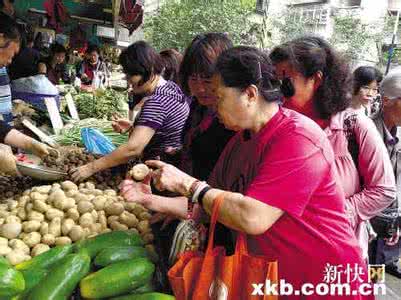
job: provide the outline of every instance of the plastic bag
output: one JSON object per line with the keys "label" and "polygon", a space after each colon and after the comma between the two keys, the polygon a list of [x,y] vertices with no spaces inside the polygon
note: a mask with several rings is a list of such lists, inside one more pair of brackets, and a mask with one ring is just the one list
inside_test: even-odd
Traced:
{"label": "plastic bag", "polygon": [[116,149],[116,148],[112,143],[109,138],[108,138],[98,130],[97,129],[89,128],[82,128],[81,131],[81,136],[83,144],[84,144],[87,151],[94,154],[105,155],[106,155],[110,153]]}

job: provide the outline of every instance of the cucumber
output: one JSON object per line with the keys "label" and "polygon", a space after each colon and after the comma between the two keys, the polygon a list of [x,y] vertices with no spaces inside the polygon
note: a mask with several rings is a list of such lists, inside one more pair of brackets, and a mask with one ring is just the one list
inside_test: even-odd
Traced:
{"label": "cucumber", "polygon": [[7,259],[5,257],[1,256],[0,257],[0,266],[2,265],[9,266],[11,265]]}
{"label": "cucumber", "polygon": [[66,300],[71,296],[74,290],[81,279],[88,274],[90,267],[90,257],[84,254],[78,253],[80,254],[70,254],[58,265],[53,267],[52,271],[37,285],[32,290],[28,295],[27,300]]}
{"label": "cucumber", "polygon": [[149,282],[140,287],[136,289],[129,293],[132,294],[141,294],[145,293],[154,292],[155,290],[155,288],[152,282],[153,281],[149,281]]}
{"label": "cucumber", "polygon": [[131,247],[121,247],[115,248],[117,247],[106,248],[100,251],[95,258],[94,263],[97,266],[104,267],[117,262],[124,260],[142,257],[149,257],[148,253],[146,249],[142,247],[133,246]]}
{"label": "cucumber", "polygon": [[112,298],[109,300],[175,300],[175,297],[171,295],[164,294],[155,292],[150,292],[152,293],[137,294],[133,294],[125,295],[117,297]]}
{"label": "cucumber", "polygon": [[95,257],[102,249],[113,247],[132,246],[142,246],[143,242],[140,236],[134,232],[124,231],[113,231],[107,233],[101,234],[89,239],[81,241],[75,244],[75,252],[86,250],[91,258]]}
{"label": "cucumber", "polygon": [[80,289],[82,297],[91,299],[104,298],[115,296],[127,293],[147,283],[151,278],[155,268],[151,262],[145,258],[137,258],[135,259],[127,260],[115,263],[85,277],[80,283]]}
{"label": "cucumber", "polygon": [[61,246],[55,247],[29,260],[16,265],[16,269],[19,270],[43,269],[47,269],[47,268],[58,262],[72,252],[72,245]]}
{"label": "cucumber", "polygon": [[19,295],[18,299],[25,299],[29,292],[44,279],[49,272],[47,270],[39,269],[31,269],[29,270],[22,270],[21,272],[24,278],[25,282],[25,288],[22,294]]}
{"label": "cucumber", "polygon": [[22,273],[16,270],[11,266],[3,264],[0,267],[0,297],[8,297],[10,298],[22,292],[25,288],[25,281]]}

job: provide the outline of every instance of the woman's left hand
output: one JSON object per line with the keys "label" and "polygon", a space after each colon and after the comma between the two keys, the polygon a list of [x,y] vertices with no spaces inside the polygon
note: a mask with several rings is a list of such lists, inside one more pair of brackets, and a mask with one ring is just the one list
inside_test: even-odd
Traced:
{"label": "woman's left hand", "polygon": [[150,160],[145,162],[150,168],[154,169],[152,176],[153,182],[156,188],[160,191],[169,191],[174,193],[178,193],[182,195],[188,194],[190,186],[196,179],[183,172],[174,166],[161,161],[154,160]]}
{"label": "woman's left hand", "polygon": [[76,168],[71,171],[71,177],[73,181],[78,182],[82,181],[92,176],[95,172],[93,167],[91,163],[90,163],[83,166]]}

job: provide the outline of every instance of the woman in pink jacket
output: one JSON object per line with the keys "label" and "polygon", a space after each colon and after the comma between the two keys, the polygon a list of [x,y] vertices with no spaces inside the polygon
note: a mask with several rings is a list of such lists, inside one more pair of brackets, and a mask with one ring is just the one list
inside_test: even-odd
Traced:
{"label": "woman in pink jacket", "polygon": [[367,117],[357,113],[349,107],[351,98],[349,94],[351,87],[350,72],[347,64],[326,41],[318,37],[309,36],[298,38],[277,47],[271,52],[270,57],[275,65],[277,74],[284,81],[285,107],[295,110],[311,118],[325,131],[333,148],[338,176],[338,181],[345,193],[346,199],[346,210],[362,250],[363,257],[367,258],[368,241],[369,239],[368,220],[390,205],[395,199],[396,192],[394,176],[389,158],[384,145],[372,121]]}

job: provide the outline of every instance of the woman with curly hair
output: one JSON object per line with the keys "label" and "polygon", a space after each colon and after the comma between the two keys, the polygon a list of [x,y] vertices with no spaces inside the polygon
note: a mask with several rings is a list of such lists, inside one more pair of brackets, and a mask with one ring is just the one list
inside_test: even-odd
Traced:
{"label": "woman with curly hair", "polygon": [[326,133],[334,150],[338,181],[345,193],[346,199],[346,211],[359,241],[363,256],[367,259],[369,233],[367,224],[368,220],[390,205],[395,199],[395,182],[391,164],[384,145],[372,121],[366,116],[358,113],[350,108],[350,71],[347,63],[324,39],[312,36],[307,36],[292,40],[277,47],[270,53],[270,57],[275,65],[277,74],[283,81],[285,100],[284,106],[304,114],[316,122]]}

